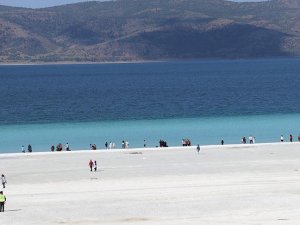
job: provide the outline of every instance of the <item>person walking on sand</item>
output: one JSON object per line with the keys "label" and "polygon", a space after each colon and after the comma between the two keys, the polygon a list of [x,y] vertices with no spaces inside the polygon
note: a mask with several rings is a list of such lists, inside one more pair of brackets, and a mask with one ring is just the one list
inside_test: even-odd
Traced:
{"label": "person walking on sand", "polygon": [[3,193],[3,191],[0,191],[0,212],[4,212],[4,206],[6,201],[6,197]]}
{"label": "person walking on sand", "polygon": [[89,163],[90,170],[92,173],[93,169],[94,164],[92,160],[90,160]]}
{"label": "person walking on sand", "polygon": [[3,188],[5,188],[7,183],[6,178],[4,174],[1,175],[1,180]]}
{"label": "person walking on sand", "polygon": [[291,133],[289,136],[290,142],[293,142],[293,137]]}
{"label": "person walking on sand", "polygon": [[197,147],[197,151],[199,155],[200,149],[200,145],[198,143]]}
{"label": "person walking on sand", "polygon": [[98,171],[97,170],[97,161],[95,159],[94,164],[94,172]]}

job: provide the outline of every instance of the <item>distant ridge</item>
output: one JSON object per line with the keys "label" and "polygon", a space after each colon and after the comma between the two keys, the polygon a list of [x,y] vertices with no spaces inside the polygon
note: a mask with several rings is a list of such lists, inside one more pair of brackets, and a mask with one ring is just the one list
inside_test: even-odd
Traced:
{"label": "distant ridge", "polygon": [[56,62],[67,61],[80,62],[87,61],[91,62],[178,59],[215,58],[250,58],[300,56],[300,4],[298,0],[275,0],[263,2],[239,3],[221,0],[118,0],[120,1],[78,3],[41,9],[31,9],[0,6],[0,62]]}

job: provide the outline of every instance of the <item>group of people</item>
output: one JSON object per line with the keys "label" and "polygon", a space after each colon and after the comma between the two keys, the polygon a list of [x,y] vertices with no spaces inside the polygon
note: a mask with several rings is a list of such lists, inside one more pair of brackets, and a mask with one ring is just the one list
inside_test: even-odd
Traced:
{"label": "group of people", "polygon": [[[116,147],[116,146],[115,142],[105,142],[105,149],[115,149]],[[121,144],[122,149],[128,149],[129,147],[129,143],[126,139],[126,141],[123,140]],[[145,140],[144,142],[144,147],[145,145]]]}
{"label": "group of people", "polygon": [[[30,154],[32,151],[32,147],[30,143],[27,147],[27,150]],[[24,145],[22,145],[21,150],[22,153],[25,153],[26,152],[25,149]]]}
{"label": "group of people", "polygon": [[191,142],[190,139],[182,139],[182,146],[191,146]]}
{"label": "group of people", "polygon": [[[3,191],[0,191],[0,212],[4,212],[4,206],[6,201],[6,197],[3,193]],[[1,176],[1,180],[3,189],[6,188],[7,181],[5,176],[3,173]]]}
{"label": "group of people", "polygon": [[[289,141],[292,142],[293,142],[293,136],[291,133],[289,136]],[[284,142],[284,138],[283,135],[281,135],[280,140],[282,142]],[[300,133],[298,136],[298,140],[300,143]]]}
{"label": "group of people", "polygon": [[[254,144],[256,139],[255,138],[254,136],[250,135],[248,139],[249,139],[249,143],[252,144]],[[243,138],[242,136],[241,142],[244,144],[248,143],[247,142],[245,135]],[[224,142],[222,139],[223,143],[222,146],[224,143]]]}
{"label": "group of people", "polygon": [[[57,151],[63,151],[63,146],[60,142],[58,145],[57,143],[56,150]],[[68,143],[66,143],[65,146],[65,150],[67,151],[71,151],[70,147]],[[53,144],[51,147],[51,151],[54,152],[55,151],[55,147]]]}
{"label": "group of people", "polygon": [[96,144],[90,144],[90,150],[97,150],[97,148]]}
{"label": "group of people", "polygon": [[108,142],[110,143],[106,142],[105,143],[105,148],[108,149],[115,149],[116,145],[114,142]]}
{"label": "group of people", "polygon": [[168,147],[168,145],[166,141],[162,140],[160,140],[159,143],[159,147]]}
{"label": "group of people", "polygon": [[122,149],[128,149],[129,147],[129,142],[126,140],[125,142],[123,139],[122,144]]}
{"label": "group of people", "polygon": [[[250,144],[254,144],[255,142],[255,137],[251,135],[249,137],[249,142]],[[241,142],[244,144],[248,143],[247,142],[246,137],[242,137]],[[293,136],[291,133],[289,136],[289,141],[292,142],[293,142]],[[284,141],[284,137],[282,134],[280,137],[280,142],[284,142],[285,140]],[[298,140],[300,143],[300,133],[298,136]],[[221,142],[222,146],[224,143],[223,139]]]}
{"label": "group of people", "polygon": [[95,160],[96,161],[90,160],[88,164],[89,164],[90,170],[92,173],[93,169],[95,173],[97,170],[97,161]]}

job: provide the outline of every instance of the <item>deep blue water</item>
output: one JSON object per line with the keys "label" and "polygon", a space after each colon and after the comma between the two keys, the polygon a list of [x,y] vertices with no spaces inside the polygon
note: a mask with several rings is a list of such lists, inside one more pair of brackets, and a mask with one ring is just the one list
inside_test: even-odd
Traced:
{"label": "deep blue water", "polygon": [[284,59],[282,60],[221,61],[187,62],[173,62],[126,64],[68,65],[14,66],[0,66],[0,124],[69,122],[113,120],[129,120],[215,116],[251,115],[279,113],[300,113],[300,60],[294,59]]}
{"label": "deep blue water", "polygon": [[[173,133],[172,124],[176,121],[180,123],[186,119],[218,119],[262,116],[284,115],[291,115],[300,113],[300,59],[266,59],[264,60],[230,60],[207,61],[132,63],[69,65],[40,65],[0,66],[0,134],[0,151],[17,151],[21,143],[25,144],[26,140],[22,139],[18,142],[12,140],[19,135],[25,137],[24,133],[17,134],[23,130],[17,126],[25,127],[34,125],[41,127],[36,130],[30,129],[33,133],[56,126],[63,128],[62,124],[81,124],[86,130],[81,135],[91,136],[94,124],[114,122],[114,130],[110,131],[110,138],[102,135],[101,143],[107,138],[111,139],[114,134],[120,139],[123,121],[129,121],[128,128],[142,121],[157,123],[157,121],[170,121],[164,125],[169,129],[164,136],[168,138],[168,133]],[[66,141],[75,138],[71,134],[69,138],[63,138],[53,135],[49,141],[46,135],[39,137],[40,149],[45,149],[56,140]],[[154,136],[161,135],[158,129],[142,135]],[[208,139],[204,143],[213,143],[226,134],[218,133],[215,141]],[[297,116],[292,128],[297,133],[299,121]],[[204,123],[208,130],[214,130],[214,123]],[[89,141],[86,137],[86,144],[72,143],[79,148],[88,145]],[[193,131],[185,127],[187,136]],[[241,139],[231,136],[231,142]],[[240,127],[243,128],[242,120],[238,119]],[[143,129],[149,129],[143,122]],[[126,132],[139,132],[134,129]],[[34,144],[34,138],[28,141]],[[271,137],[264,141],[272,141]],[[178,137],[181,131],[177,129]],[[174,144],[181,143],[172,140]],[[80,135],[80,128],[76,135]],[[286,118],[285,116],[273,118]],[[15,131],[11,133],[4,130]],[[272,126],[267,128],[272,131]],[[86,127],[90,123],[90,129]]]}

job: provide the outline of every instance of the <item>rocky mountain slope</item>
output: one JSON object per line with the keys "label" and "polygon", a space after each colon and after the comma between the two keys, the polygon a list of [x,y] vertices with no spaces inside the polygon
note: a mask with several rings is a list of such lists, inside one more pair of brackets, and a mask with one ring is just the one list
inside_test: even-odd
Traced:
{"label": "rocky mountain slope", "polygon": [[181,59],[210,58],[248,58],[300,56],[300,0],[273,0],[265,2],[247,3],[239,3],[221,0],[119,0],[107,2],[90,2],[40,9],[31,9],[0,6],[0,62],[47,62],[70,61],[120,61],[143,60]]}

